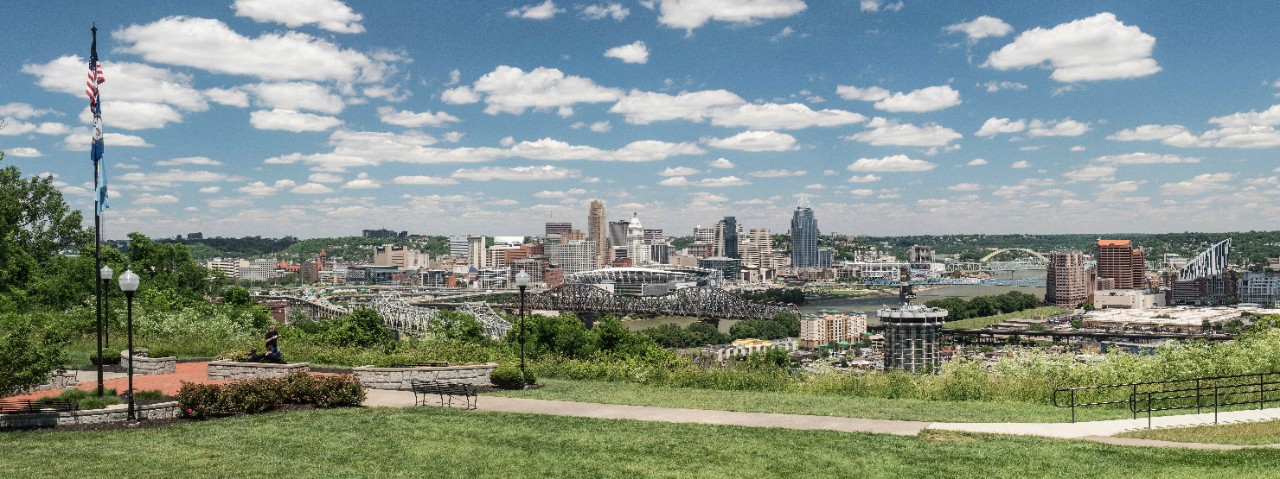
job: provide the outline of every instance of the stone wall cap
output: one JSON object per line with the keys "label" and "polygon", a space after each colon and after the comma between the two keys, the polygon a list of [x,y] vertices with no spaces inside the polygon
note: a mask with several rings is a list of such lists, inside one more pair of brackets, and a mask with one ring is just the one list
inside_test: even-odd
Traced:
{"label": "stone wall cap", "polygon": [[251,368],[278,369],[289,369],[303,367],[309,367],[309,363],[304,362],[296,363],[286,363],[282,364],[278,363],[238,362],[240,361],[219,360],[221,361],[210,361],[207,365],[214,366],[227,366]]}
{"label": "stone wall cap", "polygon": [[457,370],[497,368],[498,363],[485,363],[483,364],[451,366],[439,366],[431,367],[427,366],[417,367],[378,367],[369,365],[354,367],[353,371],[385,372],[408,371],[448,371]]}

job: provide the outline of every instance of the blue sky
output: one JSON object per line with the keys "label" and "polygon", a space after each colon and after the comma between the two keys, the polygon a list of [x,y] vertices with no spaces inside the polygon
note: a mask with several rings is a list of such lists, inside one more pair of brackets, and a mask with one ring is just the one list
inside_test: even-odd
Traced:
{"label": "blue sky", "polygon": [[200,231],[209,236],[341,236],[381,227],[423,234],[535,235],[546,221],[571,221],[584,230],[590,200],[603,199],[610,220],[638,213],[645,224],[678,236],[732,214],[746,227],[784,231],[798,198],[808,197],[823,231],[851,234],[1160,232],[1274,229],[1280,222],[1280,51],[1274,47],[1275,2],[1207,3],[1129,2],[985,2],[744,0],[579,2],[413,2],[310,0],[226,0],[215,2],[100,2],[50,7],[29,1],[6,7],[6,46],[0,54],[0,150],[27,174],[52,174],[73,206],[91,214],[92,167],[88,157],[89,121],[83,87],[92,24],[96,22],[105,74],[103,116],[111,197],[103,233],[117,239],[134,230],[158,237]]}

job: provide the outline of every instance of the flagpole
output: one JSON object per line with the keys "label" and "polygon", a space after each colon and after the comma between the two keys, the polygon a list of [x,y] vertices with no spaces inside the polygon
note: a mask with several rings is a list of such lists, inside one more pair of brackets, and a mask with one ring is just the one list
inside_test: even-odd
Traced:
{"label": "flagpole", "polygon": [[[99,157],[95,146],[91,144],[91,158],[93,159],[95,195],[94,207],[95,233],[95,267],[92,273],[95,289],[95,298],[97,325],[97,393],[99,397],[104,396],[104,368],[103,345],[102,282],[98,277],[101,266],[101,236],[100,199],[96,193],[99,185]],[[90,62],[90,70],[95,76],[90,78],[94,88],[94,93],[90,105],[94,118],[95,137],[100,133],[100,95],[97,91],[97,81],[96,74],[97,68],[96,35],[97,31],[96,24],[91,27],[92,38]]]}

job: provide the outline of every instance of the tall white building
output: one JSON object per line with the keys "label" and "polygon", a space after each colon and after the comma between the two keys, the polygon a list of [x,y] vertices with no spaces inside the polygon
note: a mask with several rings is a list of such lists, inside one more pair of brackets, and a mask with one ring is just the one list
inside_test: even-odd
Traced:
{"label": "tall white building", "polygon": [[633,217],[630,221],[627,231],[627,257],[632,260],[632,264],[637,266],[651,263],[651,250],[645,240],[644,228],[634,212]]}
{"label": "tall white building", "polygon": [[558,265],[566,275],[595,269],[596,259],[595,243],[588,240],[574,239],[576,240],[563,241],[559,244],[549,244],[544,247],[546,254],[552,263]]}
{"label": "tall white building", "polygon": [[482,235],[473,235],[467,236],[468,250],[468,265],[477,269],[482,269],[488,266],[486,238]]}
{"label": "tall white building", "polygon": [[259,259],[251,261],[242,260],[239,266],[240,279],[258,280],[264,281],[281,276],[279,271],[277,262],[271,259]]}

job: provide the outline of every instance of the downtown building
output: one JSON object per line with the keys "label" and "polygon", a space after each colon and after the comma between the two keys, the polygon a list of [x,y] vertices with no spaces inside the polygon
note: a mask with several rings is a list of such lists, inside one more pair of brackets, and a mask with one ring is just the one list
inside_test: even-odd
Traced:
{"label": "downtown building", "polygon": [[594,245],[595,251],[595,266],[597,269],[607,267],[611,260],[609,252],[609,229],[603,201],[597,200],[593,200],[590,205],[588,217],[588,240]]}
{"label": "downtown building", "polygon": [[1134,249],[1130,240],[1105,240],[1099,239],[1096,246],[1096,273],[1097,281],[1096,290],[1120,289],[1144,289],[1148,286],[1145,277],[1145,258],[1143,249]]}
{"label": "downtown building", "polygon": [[800,319],[801,332],[799,338],[801,347],[808,348],[814,348],[834,342],[850,344],[861,340],[862,335],[867,332],[867,316],[863,314],[853,314],[825,313],[818,315],[806,315]]}
{"label": "downtown building", "polygon": [[1093,286],[1085,266],[1086,257],[1082,252],[1053,252],[1049,254],[1046,272],[1046,291],[1044,302],[1053,305],[1067,309],[1075,309],[1089,300],[1093,292]]}
{"label": "downtown building", "polygon": [[793,213],[790,229],[791,247],[791,268],[796,270],[805,269],[813,269],[821,267],[822,262],[819,256],[818,239],[819,231],[816,219],[812,210],[808,205],[806,201],[797,207]]}

